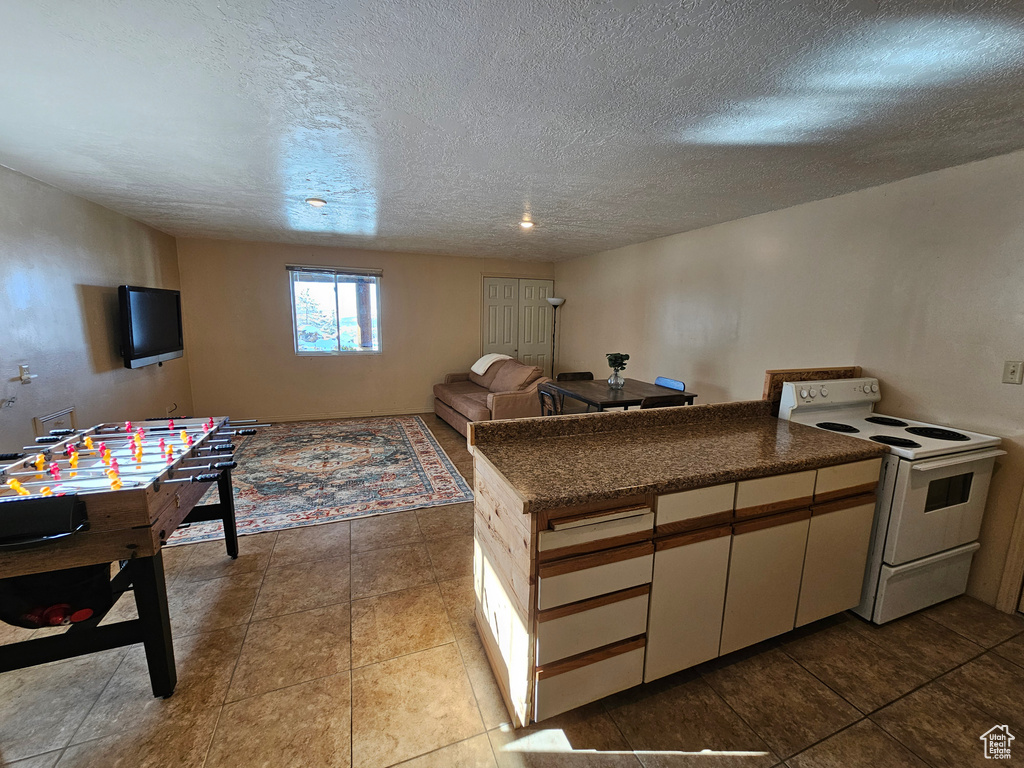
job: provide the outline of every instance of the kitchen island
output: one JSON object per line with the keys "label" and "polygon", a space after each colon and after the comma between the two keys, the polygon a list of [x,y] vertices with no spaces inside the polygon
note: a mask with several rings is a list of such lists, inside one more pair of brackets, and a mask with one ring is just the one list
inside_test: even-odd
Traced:
{"label": "kitchen island", "polygon": [[885,447],[771,417],[769,402],[757,401],[625,412],[471,423],[468,441],[474,457],[475,524],[474,572],[477,626],[507,706],[517,726],[543,719],[626,688],[667,675],[847,609],[859,603],[874,511],[874,492]]}

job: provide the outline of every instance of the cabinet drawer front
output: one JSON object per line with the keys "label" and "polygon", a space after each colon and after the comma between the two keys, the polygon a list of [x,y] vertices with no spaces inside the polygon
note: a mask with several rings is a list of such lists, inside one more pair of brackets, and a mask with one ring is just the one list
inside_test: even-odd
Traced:
{"label": "cabinet drawer front", "polygon": [[656,522],[659,533],[667,533],[702,527],[730,520],[735,500],[736,483],[715,486],[659,496],[657,500]]}
{"label": "cabinet drawer front", "polygon": [[761,528],[733,537],[720,652],[725,654],[793,629],[795,621],[809,521],[809,511],[805,518],[779,525]]}
{"label": "cabinet drawer front", "polygon": [[541,565],[537,588],[537,598],[539,611],[648,583],[651,581],[654,545],[647,543]]}
{"label": "cabinet drawer front", "polygon": [[818,469],[813,499],[817,502],[874,491],[878,483],[881,465],[880,458]]}
{"label": "cabinet drawer front", "polygon": [[655,556],[644,680],[648,682],[716,657],[719,650],[731,541],[731,537],[727,535],[688,544],[660,549]]}
{"label": "cabinet drawer front", "polygon": [[538,550],[542,560],[588,552],[650,538],[653,530],[654,513],[647,509],[637,509],[627,514],[622,512],[616,513],[609,519],[599,517],[585,524],[571,524],[564,527],[558,526],[556,530],[546,530],[538,532]]}
{"label": "cabinet drawer front", "polygon": [[548,675],[543,670],[538,672],[534,691],[535,709],[535,720],[540,721],[642,683],[644,656],[643,639],[603,653],[599,651],[593,654],[595,660],[581,659],[581,665]]}
{"label": "cabinet drawer front", "polygon": [[624,592],[597,598],[569,608],[578,610],[555,609],[553,618],[546,617],[543,613],[538,616],[537,635],[536,664],[543,665],[646,633],[648,608],[649,588],[645,585]]}
{"label": "cabinet drawer front", "polygon": [[736,518],[764,515],[808,506],[813,499],[816,471],[799,472],[737,482],[735,509]]}
{"label": "cabinet drawer front", "polygon": [[854,607],[860,602],[875,509],[874,498],[869,496],[865,503],[813,516],[810,522],[796,624],[800,626]]}

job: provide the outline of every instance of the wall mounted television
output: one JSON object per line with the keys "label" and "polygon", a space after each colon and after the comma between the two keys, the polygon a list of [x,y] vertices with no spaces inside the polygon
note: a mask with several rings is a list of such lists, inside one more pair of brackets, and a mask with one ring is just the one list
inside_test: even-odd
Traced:
{"label": "wall mounted television", "polygon": [[125,367],[133,369],[182,357],[183,345],[180,292],[176,290],[160,289],[123,285],[118,287],[121,329],[121,351]]}

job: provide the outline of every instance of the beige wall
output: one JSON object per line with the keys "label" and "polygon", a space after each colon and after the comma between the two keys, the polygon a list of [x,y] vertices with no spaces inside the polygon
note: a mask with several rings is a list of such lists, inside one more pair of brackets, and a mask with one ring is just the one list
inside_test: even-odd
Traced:
{"label": "beige wall", "polygon": [[590,370],[607,376],[604,352],[631,353],[627,375],[648,380],[662,374],[683,379],[703,403],[761,397],[764,369],[857,364],[882,381],[884,396],[878,410],[1000,435],[1009,454],[998,462],[969,591],[987,602],[995,603],[1024,478],[1024,387],[1000,384],[1003,361],[1024,359],[1024,153],[1017,153],[834,198],[557,264],[554,278],[567,301],[559,314],[558,370]]}
{"label": "beige wall", "polygon": [[[279,420],[422,412],[432,409],[432,385],[442,380],[446,373],[467,370],[480,354],[481,279],[483,275],[512,275],[524,277],[552,277],[550,264],[239,242],[180,239],[178,243],[187,345],[196,413]],[[303,357],[294,354],[287,263],[382,269],[381,314],[382,354]]]}
{"label": "beige wall", "polygon": [[[12,451],[33,440],[33,418],[74,405],[79,426],[164,415],[167,406],[177,402],[180,413],[192,410],[187,364],[184,358],[137,370],[124,369],[119,353],[117,286],[124,283],[167,288],[179,287],[174,238],[111,211],[4,168],[0,167],[0,400],[16,399],[13,406],[0,408],[0,451]],[[12,380],[24,362],[38,378],[26,386]]]}

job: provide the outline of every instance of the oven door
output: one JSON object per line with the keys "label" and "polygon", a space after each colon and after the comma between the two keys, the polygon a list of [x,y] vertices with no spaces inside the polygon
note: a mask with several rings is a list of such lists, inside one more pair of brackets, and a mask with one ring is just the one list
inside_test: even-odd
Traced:
{"label": "oven door", "polygon": [[1006,453],[1001,450],[988,449],[916,461],[899,460],[884,558],[889,565],[899,565],[971,542],[978,538],[995,458]]}

